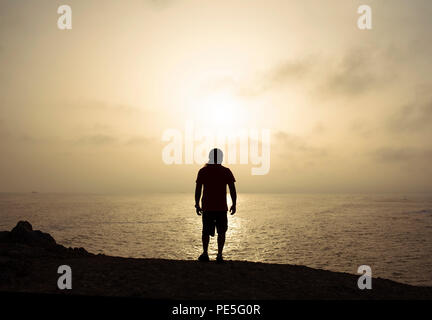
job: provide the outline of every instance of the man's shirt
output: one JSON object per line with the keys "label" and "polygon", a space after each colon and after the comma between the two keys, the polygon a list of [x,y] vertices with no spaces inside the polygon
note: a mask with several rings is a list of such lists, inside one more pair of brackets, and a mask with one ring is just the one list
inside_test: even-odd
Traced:
{"label": "man's shirt", "polygon": [[235,179],[230,169],[218,164],[208,164],[199,170],[197,178],[196,183],[202,184],[204,188],[203,192],[202,203],[202,207],[203,211],[228,211],[227,202],[227,184],[235,182]]}

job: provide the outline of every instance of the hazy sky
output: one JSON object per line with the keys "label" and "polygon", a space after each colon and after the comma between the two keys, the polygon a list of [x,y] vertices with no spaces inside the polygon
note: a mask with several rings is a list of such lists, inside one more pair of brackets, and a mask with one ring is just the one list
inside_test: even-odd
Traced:
{"label": "hazy sky", "polygon": [[[162,133],[170,127],[183,131],[187,120],[205,126],[207,117],[214,119],[208,108],[218,105],[233,127],[271,129],[271,165],[269,175],[251,176],[251,165],[230,165],[237,179],[239,192],[432,192],[432,92],[431,88],[432,56],[432,2],[428,0],[331,0],[327,1],[305,0],[167,0],[101,1],[75,0],[66,2],[72,7],[73,30],[59,30],[57,9],[64,1],[0,0],[0,191],[108,192],[193,191],[198,165],[166,165],[162,160]],[[373,29],[365,31],[357,29],[357,8],[363,4],[371,5],[373,12]]]}

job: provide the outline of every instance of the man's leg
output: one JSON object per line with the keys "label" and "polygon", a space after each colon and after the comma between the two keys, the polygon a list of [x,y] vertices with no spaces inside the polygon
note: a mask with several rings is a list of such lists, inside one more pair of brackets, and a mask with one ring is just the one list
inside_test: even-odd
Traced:
{"label": "man's leg", "polygon": [[211,227],[211,222],[213,222],[209,219],[210,217],[208,212],[203,212],[202,217],[203,228],[202,231],[202,240],[203,252],[198,259],[200,261],[209,261],[208,253],[208,249],[210,237],[211,234],[212,236]]}
{"label": "man's leg", "polygon": [[218,244],[218,258],[219,256],[221,260],[222,259],[222,255],[225,242],[225,238],[226,232],[228,228],[227,212],[219,212],[217,216],[217,228],[218,236],[217,240]]}
{"label": "man's leg", "polygon": [[210,237],[208,234],[204,234],[203,232],[202,237],[203,253],[207,254],[208,252],[209,239]]}
{"label": "man's leg", "polygon": [[218,255],[222,255],[223,250],[225,241],[225,233],[218,233],[217,241],[218,243]]}
{"label": "man's leg", "polygon": [[210,237],[209,234],[203,232],[202,235],[203,253],[199,256],[198,260],[201,261],[209,261],[208,253],[209,237]]}

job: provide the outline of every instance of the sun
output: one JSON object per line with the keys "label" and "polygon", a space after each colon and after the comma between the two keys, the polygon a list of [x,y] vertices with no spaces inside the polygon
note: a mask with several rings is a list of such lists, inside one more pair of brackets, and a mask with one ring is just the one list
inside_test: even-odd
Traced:
{"label": "sun", "polygon": [[203,125],[210,127],[226,127],[230,128],[239,126],[244,122],[245,118],[244,110],[241,102],[229,93],[218,93],[205,96],[196,104],[195,108],[196,118]]}
{"label": "sun", "polygon": [[209,116],[209,120],[215,125],[219,125],[221,126],[226,125],[230,125],[234,124],[238,115],[237,108],[232,98],[224,95],[218,95],[220,96],[215,96],[210,99],[204,107],[203,105],[205,113]]}

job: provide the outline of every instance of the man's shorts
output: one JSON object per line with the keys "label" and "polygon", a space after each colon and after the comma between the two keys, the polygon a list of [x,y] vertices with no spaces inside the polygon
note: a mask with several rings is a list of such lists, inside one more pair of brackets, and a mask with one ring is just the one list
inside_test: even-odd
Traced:
{"label": "man's shorts", "polygon": [[215,232],[215,228],[217,229],[217,233],[219,234],[227,232],[228,226],[227,211],[206,211],[202,213],[202,219],[203,225],[202,234],[205,235],[209,235],[214,236]]}

